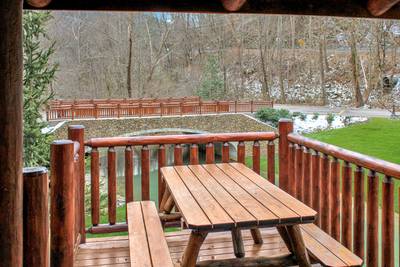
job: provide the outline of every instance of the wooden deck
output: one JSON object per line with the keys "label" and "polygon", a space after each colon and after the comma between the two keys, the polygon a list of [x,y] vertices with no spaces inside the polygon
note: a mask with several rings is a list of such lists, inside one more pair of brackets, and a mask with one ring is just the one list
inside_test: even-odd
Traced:
{"label": "wooden deck", "polygon": [[[116,266],[121,267],[130,266],[129,250],[128,243],[128,236],[122,236],[120,237],[96,238],[88,239],[86,244],[81,245],[76,256],[75,266]],[[258,245],[254,244],[249,231],[243,231],[243,236],[246,254],[246,257],[260,257],[258,256],[272,257],[289,254],[283,241],[276,230],[272,229],[262,229],[264,244]],[[210,233],[206,239],[201,249],[199,256],[199,261],[225,259],[235,258],[233,251],[231,237],[230,233],[225,232],[223,233]],[[168,233],[165,234],[170,252],[174,262],[178,266],[189,236],[189,230],[183,230],[183,231]]]}

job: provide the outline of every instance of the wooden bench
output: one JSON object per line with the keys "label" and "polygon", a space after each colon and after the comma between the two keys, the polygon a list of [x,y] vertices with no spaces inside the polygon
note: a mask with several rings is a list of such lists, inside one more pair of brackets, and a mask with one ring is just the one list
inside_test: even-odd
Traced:
{"label": "wooden bench", "polygon": [[173,267],[172,261],[156,207],[153,201],[142,201],[140,202],[131,202],[127,204],[128,227],[129,235],[129,245],[131,265],[133,267]]}
{"label": "wooden bench", "polygon": [[306,247],[311,257],[312,258],[321,264],[325,266],[339,267],[348,266],[362,266],[363,261],[359,257],[355,255],[349,250],[326,233],[314,224],[301,224],[302,233]]}

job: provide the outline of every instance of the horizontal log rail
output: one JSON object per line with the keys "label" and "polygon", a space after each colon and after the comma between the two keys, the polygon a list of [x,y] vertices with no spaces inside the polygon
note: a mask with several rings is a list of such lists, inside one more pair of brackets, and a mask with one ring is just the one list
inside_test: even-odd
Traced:
{"label": "horizontal log rail", "polygon": [[[287,140],[285,157],[289,162],[285,166],[288,176],[287,191],[319,212],[319,217],[316,223],[325,231],[364,260],[367,266],[394,266],[395,248],[398,244],[394,243],[395,230],[394,225],[395,212],[396,208],[394,199],[395,181],[400,181],[400,165],[375,158],[295,134],[291,130],[284,136],[280,130],[280,140]],[[379,262],[379,250],[381,250],[381,262]],[[284,126],[286,122],[281,122],[279,126]],[[279,151],[285,153],[283,149]]]}
{"label": "horizontal log rail", "polygon": [[[216,143],[221,144],[221,162],[227,162],[234,160],[245,163],[246,143],[252,143],[253,170],[259,173],[261,172],[260,161],[263,153],[268,160],[268,165],[265,171],[269,180],[275,183],[275,148],[274,141],[279,135],[273,132],[253,132],[251,133],[228,133],[184,135],[149,136],[127,137],[95,138],[86,141],[85,145],[90,148],[91,168],[90,182],[91,192],[91,199],[90,203],[91,209],[92,226],[86,230],[91,233],[102,233],[126,231],[126,223],[117,221],[116,215],[117,207],[117,159],[116,152],[118,147],[125,148],[124,153],[125,202],[136,200],[155,200],[150,193],[150,184],[156,182],[151,180],[151,172],[158,172],[157,196],[160,206],[172,205],[164,194],[165,186],[161,178],[160,169],[168,164],[180,165],[185,164],[200,164],[199,145],[204,144],[205,162],[210,164],[216,162]],[[106,149],[107,165],[106,175],[108,207],[107,213],[108,219],[108,224],[100,224],[100,194],[102,187],[100,176],[100,152],[102,148]],[[140,156],[138,163],[140,184],[134,184],[135,146]],[[151,154],[151,146],[157,150],[157,170],[150,170]],[[179,222],[180,214],[169,214],[165,218],[165,225],[174,225],[174,220]],[[230,147],[232,143],[237,145],[236,157],[232,158]],[[188,161],[184,162],[184,146],[188,146]],[[134,189],[140,186],[140,198],[134,196]],[[266,142],[266,152],[261,152],[260,142]],[[169,152],[173,158],[173,162],[167,162]]]}
{"label": "horizontal log rail", "polygon": [[325,143],[316,140],[292,133],[288,135],[288,140],[293,143],[309,148],[342,160],[346,161],[373,171],[381,173],[392,177],[400,180],[400,165],[372,157],[359,153]]}
{"label": "horizontal log rail", "polygon": [[67,104],[62,102],[56,102],[50,105],[46,113],[47,120],[54,120],[71,119],[69,120],[92,118],[92,119],[105,118],[136,117],[161,116],[173,116],[194,115],[209,114],[228,113],[255,112],[262,108],[273,107],[273,101],[195,101],[191,99],[190,100],[174,101],[169,102],[168,100],[147,101],[142,100],[138,101],[113,100],[107,103],[89,103],[85,100],[80,102]]}

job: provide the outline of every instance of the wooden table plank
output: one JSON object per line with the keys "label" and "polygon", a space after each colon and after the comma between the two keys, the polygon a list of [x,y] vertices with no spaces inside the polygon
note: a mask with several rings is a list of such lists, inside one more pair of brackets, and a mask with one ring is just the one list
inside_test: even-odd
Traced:
{"label": "wooden table plank", "polygon": [[244,165],[237,163],[228,163],[233,167],[248,178],[257,185],[264,190],[270,193],[273,197],[277,199],[282,203],[283,203],[289,208],[300,216],[301,216],[303,222],[312,222],[316,219],[317,212],[307,206],[287,193],[271,183]]}
{"label": "wooden table plank", "polygon": [[199,165],[190,165],[189,168],[196,176],[199,181],[207,188],[210,193],[219,203],[235,222],[236,226],[248,226],[257,225],[256,218],[249,213],[245,208],[224,189],[204,168],[203,166]]}
{"label": "wooden table plank", "polygon": [[188,190],[185,185],[180,178],[173,166],[170,167],[162,167],[161,171],[167,185],[173,196],[175,203],[180,210],[185,221],[189,228],[212,229],[212,224],[201,208]]}
{"label": "wooden table plank", "polygon": [[256,218],[259,225],[275,225],[279,222],[279,218],[271,212],[266,208],[252,196],[237,184],[213,163],[208,165],[202,165],[207,170],[209,174],[213,176],[216,181],[226,190],[251,214]]}
{"label": "wooden table plank", "polygon": [[219,164],[218,167],[227,175],[240,186],[246,191],[253,196],[260,202],[268,209],[280,219],[280,223],[295,222],[301,222],[301,217],[278,200],[250,180],[245,176],[239,172],[229,164]]}
{"label": "wooden table plank", "polygon": [[[152,260],[153,266],[158,266],[173,267],[173,263],[169,254],[169,251],[167,243],[164,237],[164,233],[160,224],[160,219],[154,202],[150,201],[143,201],[141,203],[144,221],[148,240],[150,252],[152,256]],[[131,247],[131,251],[135,249],[135,247]]]}
{"label": "wooden table plank", "polygon": [[197,178],[195,174],[186,166],[175,166],[174,168],[189,191],[207,216],[214,228],[227,228],[234,227],[235,223],[232,218],[231,218],[214,198],[202,184]]}
{"label": "wooden table plank", "polygon": [[[143,244],[147,244],[147,240],[145,227],[141,216],[142,212],[141,206],[139,202],[130,202],[127,207],[128,211],[128,217],[129,237],[130,257],[131,258],[132,266],[152,267],[151,258],[148,250],[140,250],[135,248],[143,247]],[[139,217],[134,215],[139,214]]]}

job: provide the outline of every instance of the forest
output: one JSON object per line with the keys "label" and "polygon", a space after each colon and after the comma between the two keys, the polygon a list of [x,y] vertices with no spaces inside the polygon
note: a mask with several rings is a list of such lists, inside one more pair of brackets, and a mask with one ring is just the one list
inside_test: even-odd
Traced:
{"label": "forest", "polygon": [[301,103],[338,106],[342,105],[384,107],[400,104],[398,87],[399,67],[400,24],[396,21],[384,20],[349,19],[329,17],[291,16],[188,14],[172,13],[142,13],[52,12],[53,20],[47,27],[48,44],[55,42],[53,61],[60,65],[51,89],[56,98],[91,98],[154,97],[200,95],[205,99],[271,99],[279,103]]}

